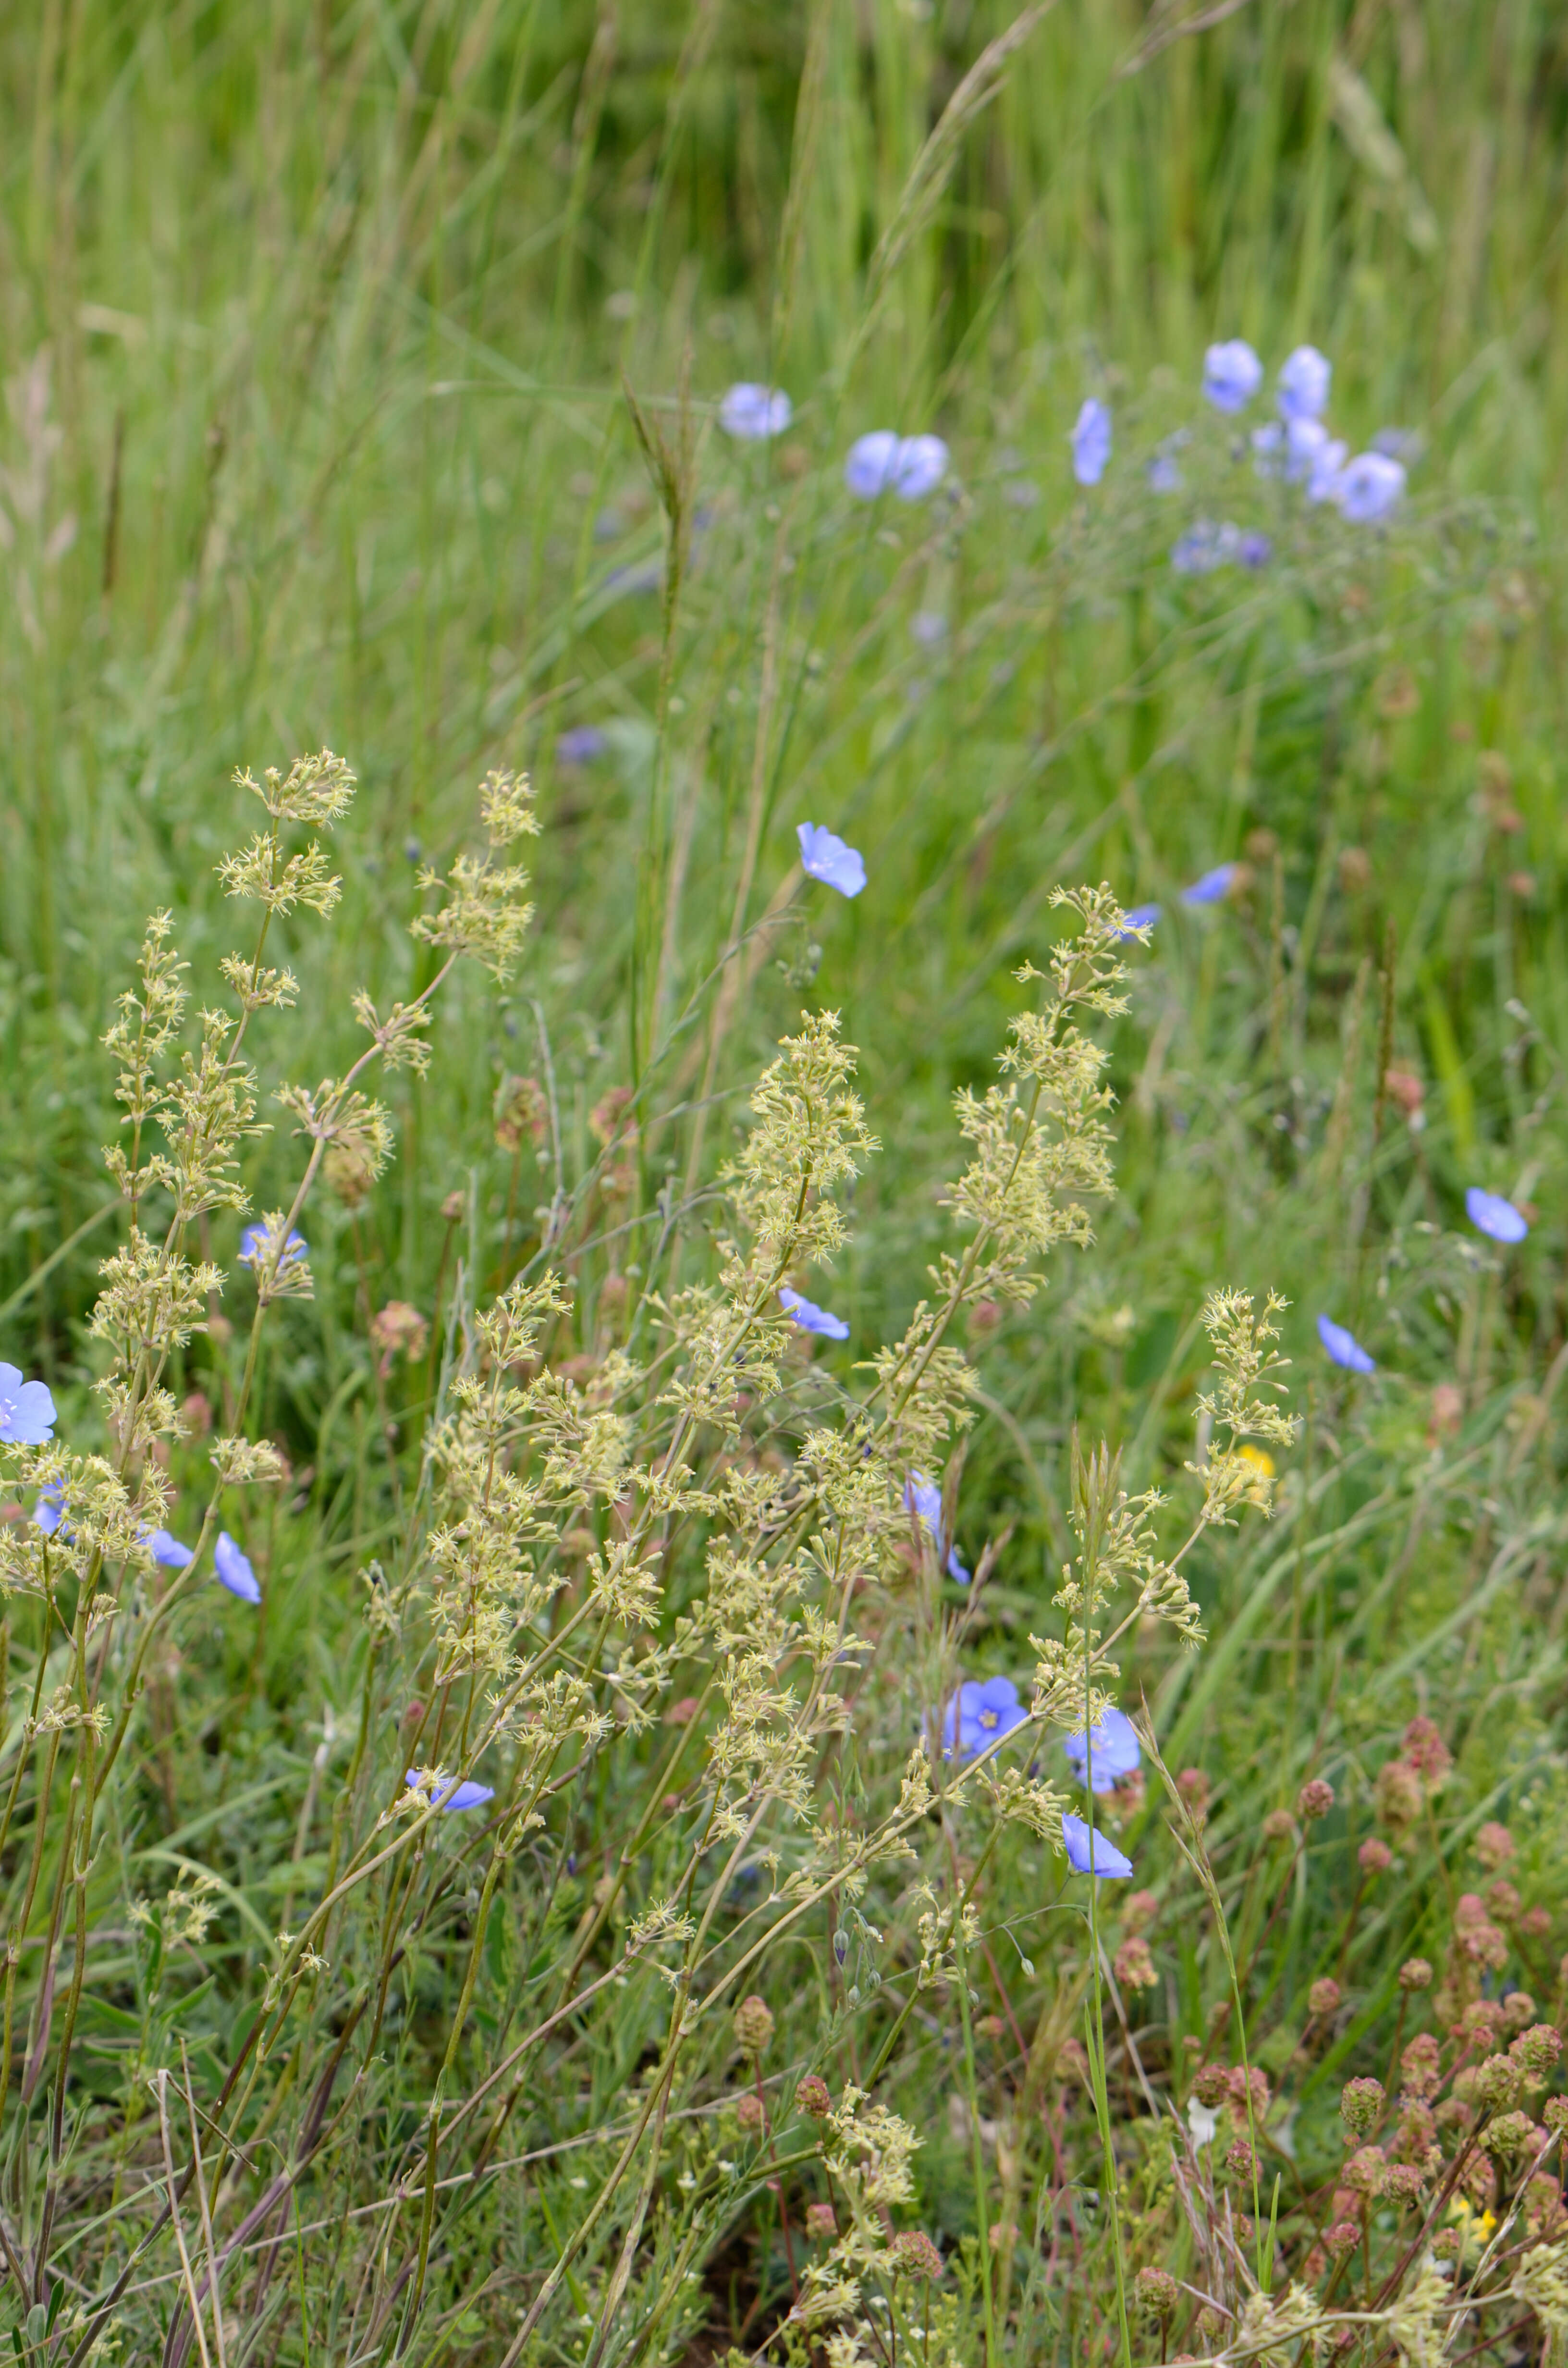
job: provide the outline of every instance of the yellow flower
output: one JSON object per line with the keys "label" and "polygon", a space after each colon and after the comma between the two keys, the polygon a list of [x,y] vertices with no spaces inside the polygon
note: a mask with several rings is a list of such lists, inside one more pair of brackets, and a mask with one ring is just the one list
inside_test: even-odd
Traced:
{"label": "yellow flower", "polygon": [[1276,1469],[1273,1460],[1265,1450],[1250,1442],[1243,1442],[1237,1451],[1240,1456],[1266,1477],[1272,1477]]}

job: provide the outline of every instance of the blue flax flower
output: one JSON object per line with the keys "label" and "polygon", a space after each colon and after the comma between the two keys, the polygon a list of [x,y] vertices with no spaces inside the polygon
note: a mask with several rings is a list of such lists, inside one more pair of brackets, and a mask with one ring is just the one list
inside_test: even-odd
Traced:
{"label": "blue flax flower", "polygon": [[1244,534],[1241,539],[1237,555],[1242,565],[1256,571],[1267,565],[1271,555],[1272,548],[1270,539],[1261,532],[1252,531]]}
{"label": "blue flax flower", "polygon": [[861,855],[824,825],[801,822],[797,832],[802,868],[807,876],[833,888],[849,899],[859,894],[867,883],[866,868]]}
{"label": "blue flax flower", "polygon": [[1093,1872],[1098,1878],[1129,1879],[1134,1871],[1131,1860],[1083,1819],[1069,1814],[1062,1816],[1063,1845],[1072,1868],[1078,1873]]}
{"label": "blue flax flower", "polygon": [[740,440],[767,440],[788,428],[793,412],[788,393],[754,382],[740,382],[731,386],[721,400],[719,410],[720,424],[730,436]]}
{"label": "blue flax flower", "polygon": [[573,726],[560,734],[556,742],[556,757],[561,764],[571,767],[583,766],[597,760],[605,751],[608,745],[606,735],[600,727],[591,724]]}
{"label": "blue flax flower", "polygon": [[1234,339],[1208,347],[1204,360],[1203,392],[1207,399],[1219,410],[1230,414],[1242,411],[1256,393],[1264,378],[1263,366],[1253,347],[1243,339]]}
{"label": "blue flax flower", "polygon": [[1278,384],[1278,402],[1280,414],[1289,420],[1318,420],[1327,406],[1332,376],[1332,364],[1317,348],[1308,345],[1294,349],[1279,370]]}
{"label": "blue flax flower", "polygon": [[845,481],[850,492],[862,500],[875,500],[890,490],[907,502],[922,501],[934,492],[947,472],[949,450],[941,438],[930,434],[903,438],[892,430],[876,430],[858,438],[846,460]]}
{"label": "blue flax flower", "polygon": [[1175,572],[1192,575],[1209,574],[1244,558],[1244,539],[1240,529],[1231,521],[1218,523],[1201,518],[1185,532],[1172,548],[1169,560]]}
{"label": "blue flax flower", "polygon": [[1097,1794],[1111,1792],[1121,1779],[1132,1773],[1140,1766],[1141,1753],[1137,1736],[1130,1719],[1117,1708],[1108,1708],[1101,1723],[1089,1732],[1068,1736],[1063,1743],[1064,1751],[1080,1782],[1085,1781],[1086,1770],[1092,1771],[1092,1790]]}
{"label": "blue flax flower", "polygon": [[463,1811],[481,1806],[494,1798],[494,1789],[467,1779],[460,1782],[449,1779],[440,1771],[408,1770],[405,1780],[410,1788],[425,1793],[434,1805],[448,1813]]}
{"label": "blue flax flower", "polygon": [[798,1327],[806,1332],[835,1340],[844,1340],[849,1337],[849,1326],[844,1319],[818,1306],[790,1288],[782,1287],[778,1295],[785,1312]]}
{"label": "blue flax flower", "polygon": [[1074,477],[1080,485],[1091,486],[1098,483],[1109,460],[1112,445],[1112,416],[1106,404],[1094,398],[1087,398],[1082,405],[1070,437]]}
{"label": "blue flax flower", "polygon": [[[164,1527],[142,1533],[142,1542],[148,1548],[154,1561],[165,1567],[179,1569],[187,1565],[193,1558],[193,1550],[177,1540]],[[259,1588],[256,1595],[249,1600],[259,1600]]]}
{"label": "blue flax flower", "polygon": [[[912,1472],[904,1492],[904,1507],[915,1515],[934,1543],[939,1543],[942,1516],[941,1490],[922,1473],[916,1470]],[[949,1576],[961,1586],[969,1585],[971,1574],[960,1560],[955,1544],[949,1551],[947,1566]]]}
{"label": "blue flax flower", "polygon": [[32,1516],[32,1524],[48,1537],[62,1531],[67,1542],[72,1534],[70,1528],[65,1525],[65,1508],[62,1488],[59,1484],[52,1484],[40,1493]]}
{"label": "blue flax flower", "polygon": [[0,1363],[0,1441],[12,1445],[38,1446],[51,1440],[57,1411],[47,1385],[38,1381],[25,1381],[19,1370],[6,1363]]}
{"label": "blue flax flower", "polygon": [[1124,926],[1117,934],[1119,940],[1125,941],[1131,939],[1134,930],[1142,928],[1152,928],[1161,917],[1162,908],[1158,903],[1147,903],[1129,909],[1123,916]]}
{"label": "blue flax flower", "polygon": [[230,1592],[251,1604],[260,1604],[261,1591],[250,1562],[228,1532],[224,1531],[220,1534],[214,1553],[216,1575],[220,1583]]}
{"label": "blue flax flower", "polygon": [[1465,1204],[1470,1220],[1477,1229],[1500,1243],[1513,1245],[1526,1239],[1529,1230],[1528,1222],[1521,1212],[1507,1199],[1471,1186],[1466,1192]]}
{"label": "blue flax flower", "polygon": [[1005,1677],[962,1682],[946,1708],[943,1729],[943,1756],[952,1758],[956,1743],[960,1757],[970,1759],[987,1748],[992,1742],[1025,1722],[1027,1715],[1013,1681]]}
{"label": "blue flax flower", "polygon": [[1376,523],[1390,515],[1403,495],[1407,474],[1401,462],[1374,450],[1358,455],[1340,471],[1333,495],[1346,518],[1356,523]]}
{"label": "blue flax flower", "polygon": [[1317,1328],[1322,1344],[1332,1361],[1346,1370],[1364,1374],[1376,1371],[1375,1361],[1346,1327],[1340,1326],[1324,1313],[1317,1317]]}
{"label": "blue flax flower", "polygon": [[1230,891],[1238,867],[1232,861],[1213,868],[1181,892],[1181,902],[1191,908],[1222,902]]}

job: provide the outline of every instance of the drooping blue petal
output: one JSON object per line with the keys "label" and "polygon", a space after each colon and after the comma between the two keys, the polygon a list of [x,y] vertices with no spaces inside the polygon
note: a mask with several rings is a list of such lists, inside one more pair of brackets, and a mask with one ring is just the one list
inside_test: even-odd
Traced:
{"label": "drooping blue petal", "polygon": [[1123,916],[1124,927],[1117,932],[1119,940],[1125,941],[1131,939],[1135,930],[1152,928],[1161,917],[1163,908],[1156,903],[1148,903],[1129,909]]}
{"label": "drooping blue petal", "polygon": [[1320,1314],[1317,1319],[1317,1328],[1322,1344],[1332,1361],[1348,1371],[1368,1374],[1376,1371],[1375,1361],[1348,1329],[1336,1323],[1325,1314]]}
{"label": "drooping blue petal", "polygon": [[1063,1845],[1071,1865],[1077,1873],[1092,1873],[1103,1879],[1128,1879],[1134,1873],[1131,1860],[1082,1818],[1069,1814],[1062,1816]]}
{"label": "drooping blue petal", "polygon": [[1215,867],[1181,892],[1181,902],[1187,906],[1203,906],[1223,901],[1233,882],[1237,867],[1233,861]]}
{"label": "drooping blue petal", "polygon": [[798,1327],[809,1333],[836,1340],[848,1338],[850,1327],[845,1320],[813,1304],[789,1287],[782,1287],[778,1293],[781,1305]]}
{"label": "drooping blue petal", "polygon": [[903,439],[899,446],[893,470],[892,489],[899,499],[911,503],[926,500],[946,477],[949,456],[946,441],[931,433]]}
{"label": "drooping blue petal", "polygon": [[411,1788],[425,1789],[433,1804],[448,1813],[464,1811],[480,1806],[494,1798],[494,1789],[470,1780],[458,1781],[415,1770],[408,1770],[404,1780]]}
{"label": "drooping blue petal", "polygon": [[859,894],[867,884],[866,868],[861,855],[824,825],[801,822],[797,831],[802,867],[806,874],[851,899]]}
{"label": "drooping blue petal", "polygon": [[1529,1230],[1528,1221],[1515,1204],[1506,1199],[1476,1187],[1470,1187],[1465,1195],[1466,1210],[1471,1223],[1482,1232],[1500,1243],[1513,1245],[1526,1239]]}
{"label": "drooping blue petal", "polygon": [[[156,1563],[166,1567],[177,1569],[185,1567],[193,1559],[193,1549],[182,1543],[165,1528],[159,1528],[143,1533],[143,1540]],[[259,1588],[256,1597],[249,1600],[259,1600]]]}
{"label": "drooping blue petal", "polygon": [[[40,1493],[32,1516],[32,1524],[48,1537],[62,1530],[65,1510],[62,1488],[58,1483],[46,1488]],[[64,1533],[68,1539],[71,1533],[68,1527]]]}
{"label": "drooping blue petal", "polygon": [[1106,404],[1092,397],[1084,401],[1070,437],[1074,477],[1080,485],[1092,486],[1098,483],[1108,461],[1112,447],[1112,416]]}
{"label": "drooping blue petal", "polygon": [[250,1562],[228,1532],[224,1531],[220,1534],[214,1552],[215,1571],[220,1584],[235,1596],[252,1604],[260,1604],[261,1591]]}

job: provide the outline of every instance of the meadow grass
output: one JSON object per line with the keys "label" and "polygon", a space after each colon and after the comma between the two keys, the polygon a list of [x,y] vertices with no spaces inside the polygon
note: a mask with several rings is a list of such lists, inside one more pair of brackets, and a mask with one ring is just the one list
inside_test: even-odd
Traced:
{"label": "meadow grass", "polygon": [[[70,1453],[108,1460],[74,1543],[28,1516],[50,1466],[6,1472],[5,2316],[19,2358],[241,2362],[1280,2358],[1320,2339],[1370,2362],[1551,2355],[1568,2327],[1547,2043],[1497,2072],[1515,2033],[1562,2012],[1561,470],[1568,366],[1559,286],[1568,46],[1555,13],[1409,1],[941,6],[40,1],[1,26],[0,1358],[48,1383]],[[267,957],[300,982],[293,1011],[259,1007],[246,1032],[267,1131],[234,1144],[249,1212],[147,1202],[215,1286],[155,1360],[182,1428],[114,1430],[90,1331],[101,1259],[127,1237],[100,1146],[117,1138],[103,1038],[152,910],[191,965],[191,1012],[255,927],[215,868],[264,819],[234,769],[331,746],[358,775],[331,920],[280,914]],[[1136,1884],[1091,1884],[1059,1848],[1071,1717],[995,1762],[1055,1787],[1024,1801],[940,1750],[959,1682],[1042,1671],[1064,1564],[1102,1559],[1114,1488],[1170,1500],[1153,1517],[1172,1555],[1228,1472],[1202,1312],[1216,1288],[1281,1293],[1294,1440],[1266,1442],[1274,1515],[1202,1524],[1182,1564],[1207,1641],[1189,1649],[1152,1599],[1087,1688],[1147,1719],[1140,1769],[1096,1817]],[[971,1157],[953,1096],[984,1093],[1065,925],[1057,885],[1105,881],[1122,905],[1162,905],[1126,1008],[1101,1013],[1117,1190],[1076,1245],[1035,1207],[1047,1289],[1009,1297],[1020,1267],[949,1292],[972,1372],[966,1429],[916,1368],[927,1271],[974,1239],[941,1195]],[[427,1072],[368,1086],[384,1096],[396,1156],[339,1142],[299,1220],[313,1295],[280,1297],[254,1330],[241,1223],[290,1207],[310,1150],[272,1091],[343,1076],[382,1011],[432,990],[478,783],[493,768],[530,774],[540,828],[522,957],[497,981],[482,961],[440,976]],[[1249,337],[1271,367],[1309,338],[1334,359],[1333,418],[1358,450],[1396,425],[1419,440],[1386,528],[1361,529],[1259,476],[1198,386],[1208,343]],[[802,1010],[832,1009],[856,1049],[867,1126],[831,1264],[766,1217],[732,1165],[767,1141],[747,1107]],[[454,1447],[464,1387],[562,1390],[504,1432],[539,1528],[502,1520]],[[874,427],[948,440],[951,468],[925,505],[856,502],[841,474],[851,440]],[[525,1689],[472,1772],[494,1800],[448,1816],[400,1802],[405,1764],[455,1773],[494,1690]],[[685,1508],[628,1476],[676,1452],[669,1386],[706,1373]],[[815,821],[864,853],[866,890],[850,902],[801,879],[796,826]],[[1199,577],[1168,555],[1198,518],[1235,518],[1269,558]],[[795,1285],[850,1326],[843,1348],[779,1329],[763,1289],[777,1248]],[[737,444],[714,410],[732,381],[788,389],[787,434]],[[201,1543],[190,1578],[148,1566],[115,1490]],[[1067,433],[1085,394],[1109,404],[1117,444],[1104,481],[1073,481]],[[844,1591],[788,1606],[755,1574],[803,1566],[810,1507]],[[801,1622],[851,1615],[867,1650],[804,1678]],[[1527,1205],[1529,1238],[1501,1250],[1466,1223],[1482,1185]],[[212,1437],[244,1428],[277,1470],[219,1486]],[[222,1528],[256,1574],[259,1607],[204,1584]],[[917,1463],[943,1490],[939,1547],[901,1511]],[[813,1431],[873,1440],[876,1507]],[[1315,1318],[1346,1323],[1373,1353],[1358,1379],[1324,1356]],[[492,1557],[455,1611],[442,1525]],[[892,1850],[911,1750],[940,1795]],[[727,1534],[752,1575],[725,1613],[711,1550]],[[1188,907],[1180,890],[1236,865],[1223,900]],[[1157,493],[1144,464],[1170,446],[1179,491]]]}

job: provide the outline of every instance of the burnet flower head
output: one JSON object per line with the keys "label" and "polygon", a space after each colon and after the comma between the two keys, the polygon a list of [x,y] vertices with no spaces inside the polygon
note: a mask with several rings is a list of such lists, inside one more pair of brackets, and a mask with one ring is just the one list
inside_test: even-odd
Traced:
{"label": "burnet flower head", "polygon": [[1527,1237],[1530,1227],[1523,1213],[1511,1201],[1476,1187],[1470,1187],[1465,1195],[1466,1212],[1472,1224],[1488,1236],[1505,1245],[1516,1245]]}
{"label": "burnet flower head", "polygon": [[1112,445],[1112,417],[1108,405],[1093,397],[1084,401],[1070,437],[1074,477],[1080,485],[1091,486],[1098,483],[1109,460]]}
{"label": "burnet flower head", "polygon": [[1004,1676],[983,1680],[964,1680],[946,1707],[943,1728],[943,1756],[952,1758],[956,1747],[960,1758],[971,1759],[1026,1721],[1027,1715],[1012,1679]]}
{"label": "burnet flower head", "polygon": [[866,866],[860,854],[824,825],[801,822],[797,830],[802,869],[809,877],[833,888],[848,899],[858,895],[867,884]]}
{"label": "burnet flower head", "polygon": [[778,1297],[785,1313],[800,1329],[817,1336],[837,1340],[848,1339],[850,1328],[846,1321],[814,1304],[787,1286],[779,1289]]}
{"label": "burnet flower head", "polygon": [[728,388],[719,405],[719,423],[731,437],[740,440],[767,440],[789,428],[793,412],[788,393],[755,382],[739,382]]}
{"label": "burnet flower head", "polygon": [[1243,410],[1257,393],[1265,377],[1263,366],[1252,346],[1241,338],[1210,345],[1206,350],[1202,390],[1209,402],[1223,413],[1233,414]]}
{"label": "burnet flower head", "polygon": [[891,491],[906,503],[923,501],[935,492],[947,473],[949,455],[946,441],[931,433],[904,438],[891,430],[876,430],[860,437],[851,448],[845,464],[845,481],[848,490],[859,499],[871,501]]}
{"label": "burnet flower head", "polygon": [[1325,1314],[1320,1314],[1317,1319],[1317,1327],[1321,1343],[1332,1361],[1346,1370],[1365,1374],[1376,1372],[1375,1360],[1347,1328],[1336,1323]]}
{"label": "burnet flower head", "polygon": [[9,1445],[38,1446],[51,1440],[57,1415],[51,1395],[43,1382],[24,1380],[21,1371],[8,1363],[0,1363],[0,1441]]}
{"label": "burnet flower head", "polygon": [[1110,1706],[1095,1728],[1065,1737],[1062,1748],[1080,1782],[1088,1775],[1092,1780],[1091,1788],[1096,1794],[1111,1793],[1119,1782],[1135,1771],[1141,1763],[1141,1749],[1132,1722],[1119,1710]]}
{"label": "burnet flower head", "polygon": [[[904,1508],[915,1514],[934,1543],[939,1543],[942,1519],[942,1491],[921,1471],[911,1472],[904,1492]],[[947,1563],[948,1575],[958,1584],[967,1587],[972,1575],[960,1560],[955,1544],[949,1551]]]}
{"label": "burnet flower head", "polygon": [[1063,1843],[1071,1867],[1077,1873],[1091,1873],[1102,1879],[1129,1879],[1134,1871],[1131,1861],[1084,1819],[1068,1813],[1062,1817]]}

